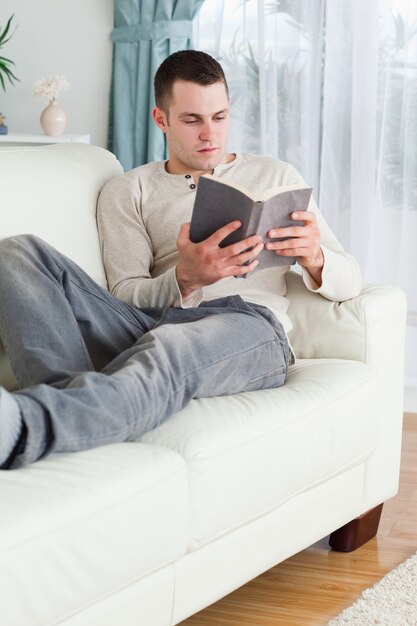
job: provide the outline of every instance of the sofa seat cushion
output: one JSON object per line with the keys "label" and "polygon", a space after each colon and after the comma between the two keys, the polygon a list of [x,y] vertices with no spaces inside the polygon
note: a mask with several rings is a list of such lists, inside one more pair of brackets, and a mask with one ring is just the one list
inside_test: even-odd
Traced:
{"label": "sofa seat cushion", "polygon": [[291,368],[286,384],[279,389],[240,393],[232,396],[193,400],[190,405],[153,431],[143,436],[141,441],[160,445],[178,452],[186,460],[189,477],[190,531],[189,549],[193,550],[230,531],[263,515],[303,491],[310,489],[349,468],[364,462],[372,452],[378,439],[378,418],[376,408],[376,373],[360,362],[329,359],[299,361]]}
{"label": "sofa seat cushion", "polygon": [[123,588],[180,557],[187,548],[187,481],[185,464],[182,458],[170,450],[138,443],[121,443],[75,454],[56,454],[22,470],[0,472],[0,569],[1,613],[7,616],[7,625],[29,626],[57,623],[77,611]]}

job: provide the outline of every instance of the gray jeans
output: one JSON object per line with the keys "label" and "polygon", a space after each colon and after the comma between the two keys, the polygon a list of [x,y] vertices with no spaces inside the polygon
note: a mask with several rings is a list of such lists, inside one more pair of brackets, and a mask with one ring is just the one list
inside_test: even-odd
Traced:
{"label": "gray jeans", "polygon": [[5,239],[0,244],[0,335],[21,389],[13,394],[23,416],[24,430],[12,466],[17,467],[34,461],[53,451],[77,451],[115,442],[133,440],[162,423],[167,418],[187,405],[192,398],[223,395],[246,391],[277,387],[284,383],[290,358],[289,347],[283,327],[267,308],[245,303],[238,295],[205,302],[196,308],[138,308],[124,303],[99,286],[73,262],[36,237],[26,235]]}

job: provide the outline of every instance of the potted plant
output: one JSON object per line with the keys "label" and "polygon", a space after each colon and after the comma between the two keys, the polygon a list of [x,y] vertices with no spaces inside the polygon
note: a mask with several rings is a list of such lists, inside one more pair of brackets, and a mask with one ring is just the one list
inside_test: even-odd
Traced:
{"label": "potted plant", "polygon": [[[10,67],[15,64],[13,61],[0,55],[0,85],[5,92],[6,88],[6,79],[13,85],[15,81],[19,80],[14,74]],[[9,34],[10,28],[14,16],[12,14],[3,30],[0,25],[0,50],[10,39],[13,33]],[[8,127],[4,124],[5,117],[1,112],[0,114],[0,135],[4,135],[8,133]]]}
{"label": "potted plant", "polygon": [[[19,80],[12,71],[10,66],[15,64],[14,62],[7,58],[0,55],[0,84],[4,92],[6,89],[6,85],[5,78],[13,85],[15,81]],[[14,16],[13,14],[9,19],[4,29],[0,28],[0,49],[9,41],[13,33],[9,34],[11,23]]]}

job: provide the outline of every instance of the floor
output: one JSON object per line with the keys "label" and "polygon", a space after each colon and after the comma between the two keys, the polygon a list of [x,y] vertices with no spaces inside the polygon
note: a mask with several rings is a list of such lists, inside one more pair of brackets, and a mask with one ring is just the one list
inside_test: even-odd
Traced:
{"label": "floor", "polygon": [[363,590],[377,582],[388,572],[417,551],[417,413],[405,414],[402,461],[399,494],[385,503],[377,537],[349,555],[331,551],[325,539],[278,565],[211,606],[183,622],[183,626],[326,626],[329,620],[355,601]]}
{"label": "floor", "polygon": [[405,387],[404,400],[404,412],[410,412],[417,413],[417,387],[413,386],[414,387]]}

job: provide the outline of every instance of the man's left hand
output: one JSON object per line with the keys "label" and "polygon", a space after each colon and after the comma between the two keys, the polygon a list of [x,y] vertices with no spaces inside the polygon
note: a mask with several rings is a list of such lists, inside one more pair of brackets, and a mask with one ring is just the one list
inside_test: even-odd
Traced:
{"label": "man's left hand", "polygon": [[275,254],[282,256],[293,256],[297,257],[297,262],[302,266],[307,269],[319,287],[321,284],[321,273],[324,263],[324,256],[320,244],[320,231],[318,227],[315,214],[310,211],[295,212],[291,215],[292,219],[304,222],[304,226],[292,226],[284,228],[278,228],[272,229],[267,233],[270,238],[290,238],[283,241],[270,242],[265,245],[266,249],[275,251]]}

